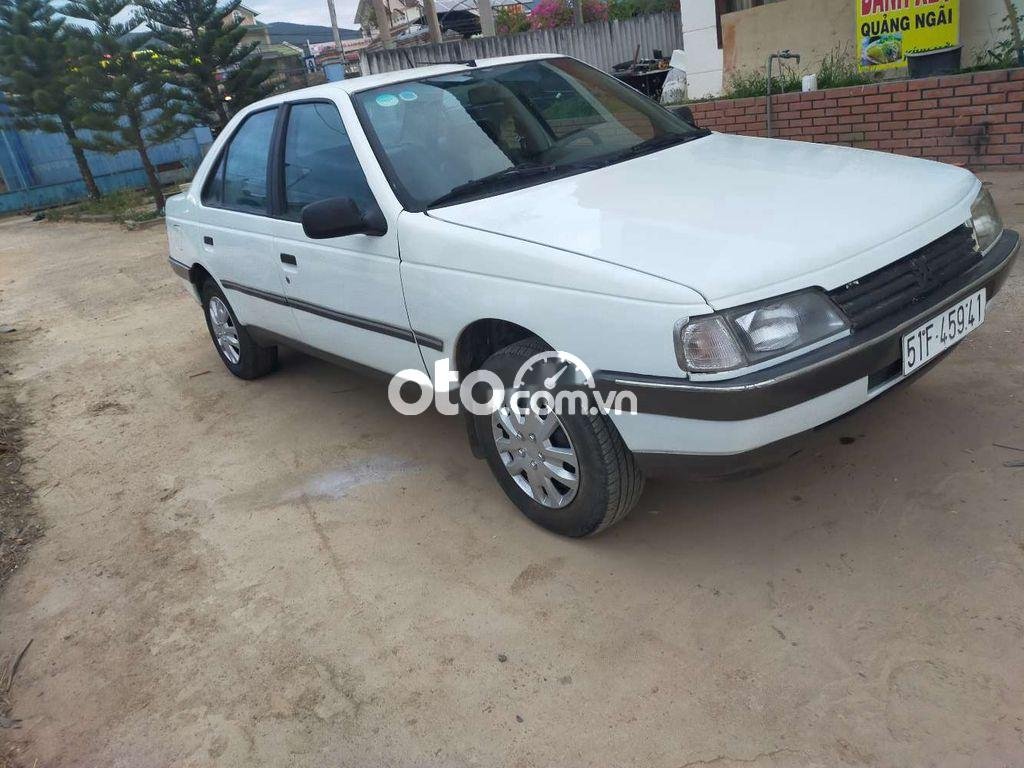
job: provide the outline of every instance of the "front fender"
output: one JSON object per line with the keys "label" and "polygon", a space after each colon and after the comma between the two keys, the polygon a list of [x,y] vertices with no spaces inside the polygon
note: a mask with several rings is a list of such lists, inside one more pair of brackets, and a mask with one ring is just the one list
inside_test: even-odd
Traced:
{"label": "front fender", "polygon": [[399,219],[402,281],[412,327],[421,328],[445,341],[442,351],[421,348],[428,368],[437,360],[454,355],[454,343],[466,326],[481,318],[499,318],[527,328],[556,349],[577,355],[592,369],[626,370],[680,377],[673,344],[673,328],[680,319],[712,311],[700,295],[691,289],[664,279],[574,253],[437,220],[423,214],[404,214]]}

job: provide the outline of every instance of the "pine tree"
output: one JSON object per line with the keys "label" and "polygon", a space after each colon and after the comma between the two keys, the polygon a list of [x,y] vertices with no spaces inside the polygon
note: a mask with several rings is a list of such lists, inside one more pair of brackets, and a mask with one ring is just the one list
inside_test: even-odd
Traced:
{"label": "pine tree", "polygon": [[88,52],[79,58],[81,77],[78,86],[83,97],[92,96],[92,102],[81,118],[82,125],[92,130],[89,146],[100,151],[111,152],[134,150],[139,155],[157,211],[164,209],[164,199],[159,180],[149,155],[149,146],[173,140],[192,127],[193,122],[186,114],[187,93],[165,82],[166,54],[153,46],[148,32],[134,32],[142,20],[134,17],[126,22],[115,22],[114,17],[122,13],[128,5],[127,0],[75,0],[62,8],[62,13],[92,23],[81,31],[82,38],[89,43]]}
{"label": "pine tree", "polygon": [[232,0],[220,6],[216,0],[144,0],[140,3],[148,25],[169,50],[170,60],[169,76],[176,85],[188,91],[193,101],[189,110],[196,120],[209,126],[215,134],[224,128],[231,116],[240,109],[268,95],[274,88],[269,81],[271,71],[263,66],[257,43],[241,44],[246,30],[232,17],[242,0]]}
{"label": "pine tree", "polygon": [[63,18],[57,17],[47,0],[0,0],[0,87],[5,91],[17,128],[63,134],[68,141],[89,196],[98,200],[100,193],[84,152],[84,144],[78,135],[76,116],[79,105],[71,93],[77,79],[77,72],[72,65],[78,43],[76,37],[69,34]]}

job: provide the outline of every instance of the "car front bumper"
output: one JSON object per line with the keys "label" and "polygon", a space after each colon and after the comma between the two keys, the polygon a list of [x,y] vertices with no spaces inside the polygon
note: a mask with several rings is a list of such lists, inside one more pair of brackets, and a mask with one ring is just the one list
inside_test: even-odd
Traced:
{"label": "car front bumper", "polygon": [[602,393],[630,391],[636,394],[637,413],[612,416],[626,443],[644,467],[691,466],[700,474],[723,475],[746,471],[752,465],[769,464],[795,449],[790,438],[843,416],[899,384],[932,368],[931,364],[905,378],[902,372],[902,336],[978,289],[985,288],[987,302],[991,302],[1005,282],[1020,249],[1020,235],[1008,229],[975,267],[947,286],[942,297],[926,304],[915,304],[879,323],[799,358],[746,376],[724,381],[705,382],[604,371],[595,372],[595,385]]}

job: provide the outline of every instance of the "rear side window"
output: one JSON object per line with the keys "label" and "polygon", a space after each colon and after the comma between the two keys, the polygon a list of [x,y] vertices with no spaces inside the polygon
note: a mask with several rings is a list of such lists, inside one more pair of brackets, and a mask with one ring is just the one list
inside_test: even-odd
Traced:
{"label": "rear side window", "polygon": [[208,182],[203,195],[204,204],[264,215],[267,211],[268,195],[267,173],[269,152],[278,109],[271,109],[256,113],[247,118],[231,138]]}
{"label": "rear side window", "polygon": [[289,111],[284,153],[285,219],[299,220],[302,208],[311,203],[335,197],[350,197],[363,209],[372,205],[373,198],[337,108],[333,104],[317,102],[294,104]]}

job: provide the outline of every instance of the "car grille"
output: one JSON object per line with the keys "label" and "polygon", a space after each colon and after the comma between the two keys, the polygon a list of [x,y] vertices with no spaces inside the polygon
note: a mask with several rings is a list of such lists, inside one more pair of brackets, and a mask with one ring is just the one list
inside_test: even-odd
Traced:
{"label": "car grille", "polygon": [[862,328],[884,319],[906,307],[933,297],[947,284],[973,267],[982,257],[970,226],[964,225],[894,263],[833,291],[828,294],[847,315],[854,329]]}

